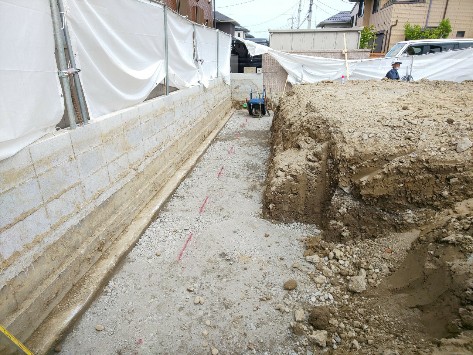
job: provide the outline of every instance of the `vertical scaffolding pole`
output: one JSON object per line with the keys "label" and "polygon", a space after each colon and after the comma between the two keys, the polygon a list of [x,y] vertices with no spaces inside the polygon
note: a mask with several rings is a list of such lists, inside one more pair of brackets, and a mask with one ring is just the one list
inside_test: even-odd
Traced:
{"label": "vertical scaffolding pole", "polygon": [[73,105],[70,86],[69,70],[68,69],[66,58],[64,50],[64,41],[62,31],[62,27],[59,9],[56,0],[49,0],[51,9],[51,13],[54,30],[55,37],[55,41],[59,63],[59,75],[62,85],[64,96],[66,109],[68,116],[69,125],[71,129],[75,129],[77,127],[76,122],[76,118]]}
{"label": "vertical scaffolding pole", "polygon": [[217,38],[217,76],[216,76],[218,79],[219,75],[219,36],[220,38],[219,34],[219,30],[216,30]]}
{"label": "vertical scaffolding pole", "polygon": [[[77,93],[81,115],[83,119],[84,124],[87,124],[89,120],[89,115],[86,106],[85,99],[81,84],[80,78],[77,71],[73,72],[74,78],[74,83],[75,89]],[[69,57],[72,68],[77,68],[74,54],[72,48],[69,32],[67,27],[65,23],[64,23],[63,26],[64,35],[65,43],[67,47]],[[59,9],[60,13],[62,13],[64,17],[64,21],[65,22],[65,9],[63,4],[63,0],[58,0]]]}
{"label": "vertical scaffolding pole", "polygon": [[167,7],[168,6],[164,5],[164,26],[165,46],[165,95],[169,95],[169,66],[168,35],[168,26],[167,11]]}

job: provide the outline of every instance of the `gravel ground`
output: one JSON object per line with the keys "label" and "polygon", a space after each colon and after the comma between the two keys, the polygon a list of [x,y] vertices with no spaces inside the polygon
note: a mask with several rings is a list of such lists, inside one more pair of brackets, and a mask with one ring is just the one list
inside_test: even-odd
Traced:
{"label": "gravel ground", "polygon": [[[298,303],[315,304],[332,303],[332,297],[322,288],[316,288],[304,268],[302,237],[318,234],[315,226],[299,224],[274,224],[262,218],[262,194],[270,149],[269,145],[271,117],[250,118],[245,111],[237,111],[232,117],[187,178],[180,186],[105,287],[103,292],[85,313],[61,344],[62,354],[214,354],[255,353],[287,354],[298,352],[298,345],[289,326]],[[288,279],[296,279],[298,283],[296,290],[287,292],[282,286]],[[293,264],[302,261],[302,267],[294,268]]]}

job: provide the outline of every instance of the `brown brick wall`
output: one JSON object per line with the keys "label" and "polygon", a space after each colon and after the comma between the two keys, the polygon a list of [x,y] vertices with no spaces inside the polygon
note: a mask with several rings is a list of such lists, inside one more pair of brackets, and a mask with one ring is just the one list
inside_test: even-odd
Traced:
{"label": "brown brick wall", "polygon": [[163,2],[170,8],[180,14],[184,16],[188,16],[191,21],[212,27],[213,25],[213,1],[209,2],[205,0],[164,0]]}

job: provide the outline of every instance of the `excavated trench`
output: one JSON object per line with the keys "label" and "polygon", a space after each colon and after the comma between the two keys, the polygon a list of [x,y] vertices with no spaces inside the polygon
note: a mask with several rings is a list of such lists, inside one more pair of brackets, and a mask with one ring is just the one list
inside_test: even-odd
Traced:
{"label": "excavated trench", "polygon": [[[415,83],[362,81],[344,85],[328,82],[312,85],[297,86],[281,99],[272,127],[272,151],[265,194],[264,213],[267,218],[286,222],[297,221],[315,223],[322,228],[324,240],[328,242],[348,243],[389,236],[394,243],[402,238],[401,232],[419,235],[408,249],[406,254],[377,286],[366,291],[371,306],[382,306],[390,299],[392,314],[407,314],[405,321],[416,327],[407,326],[404,332],[420,327],[419,339],[426,336],[432,340],[456,336],[473,328],[473,203],[473,83],[419,82]],[[467,342],[463,347],[471,350],[472,344]],[[436,342],[440,348],[451,344]]]}

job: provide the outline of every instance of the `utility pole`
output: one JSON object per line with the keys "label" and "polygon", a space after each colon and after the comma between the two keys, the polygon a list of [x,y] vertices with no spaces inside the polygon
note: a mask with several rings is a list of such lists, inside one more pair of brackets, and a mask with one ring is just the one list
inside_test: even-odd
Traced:
{"label": "utility pole", "polygon": [[297,29],[299,29],[299,28],[301,24],[300,25],[300,20],[302,8],[302,0],[300,0],[299,3],[298,11],[297,24]]}
{"label": "utility pole", "polygon": [[312,13],[313,0],[310,0],[309,9],[308,16],[307,14],[308,22],[308,27],[306,28],[311,29]]}

